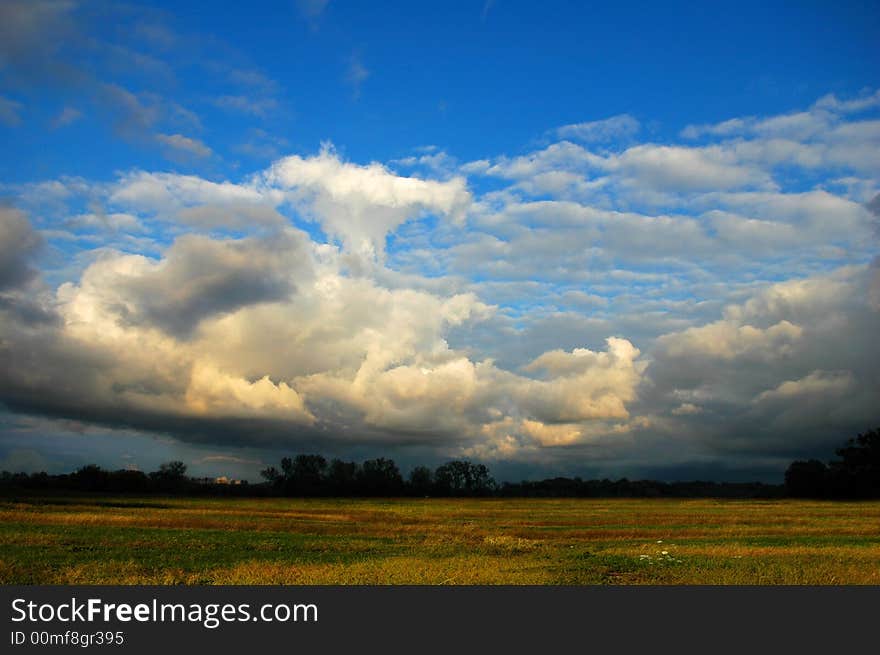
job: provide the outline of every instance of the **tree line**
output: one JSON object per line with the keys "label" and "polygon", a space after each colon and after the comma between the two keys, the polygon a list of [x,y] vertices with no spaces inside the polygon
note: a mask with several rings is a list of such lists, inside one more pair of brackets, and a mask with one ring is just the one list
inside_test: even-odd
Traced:
{"label": "tree line", "polygon": [[673,482],[621,479],[584,480],[580,478],[555,477],[542,480],[497,483],[485,465],[463,460],[453,460],[434,468],[416,466],[405,478],[393,460],[386,458],[371,459],[360,463],[336,459],[328,460],[321,455],[305,454],[282,458],[279,467],[270,466],[261,471],[262,483],[220,484],[213,479],[189,477],[183,461],[166,462],[150,474],[135,470],[108,471],[95,465],[87,465],[70,474],[24,473],[0,472],[0,488],[15,490],[68,490],[94,492],[202,495],[289,496],[293,497],[336,496],[546,497],[708,497],[753,498],[801,497],[822,498],[880,498],[880,430],[874,429],[851,439],[836,451],[838,459],[825,463],[815,459],[793,462],[786,471],[784,485],[701,481]]}
{"label": "tree line", "polygon": [[400,495],[487,496],[496,491],[497,485],[485,465],[462,460],[449,461],[433,470],[424,466],[416,466],[405,480],[394,461],[386,458],[367,460],[360,464],[336,459],[328,462],[322,455],[302,455],[291,458],[282,458],[279,470],[272,466],[260,472],[261,476],[277,491],[283,495],[304,496],[395,496]]}
{"label": "tree line", "polygon": [[841,447],[835,450],[838,459],[830,460],[827,464],[816,459],[794,461],[788,468],[785,474],[785,485],[788,495],[795,497],[820,498],[880,498],[880,429],[874,429],[850,439]]}

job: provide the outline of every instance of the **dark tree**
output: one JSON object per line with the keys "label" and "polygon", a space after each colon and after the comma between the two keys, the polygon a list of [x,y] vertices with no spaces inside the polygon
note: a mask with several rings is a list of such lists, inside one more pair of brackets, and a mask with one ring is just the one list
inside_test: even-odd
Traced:
{"label": "dark tree", "polygon": [[187,467],[182,461],[172,461],[161,464],[158,470],[150,473],[149,476],[155,482],[159,489],[165,490],[178,489],[183,487],[187,481],[186,475]]}
{"label": "dark tree", "polygon": [[785,475],[785,487],[788,495],[795,497],[817,498],[826,494],[826,480],[828,469],[821,461],[814,459],[806,461],[795,461],[787,469]]}
{"label": "dark tree", "polygon": [[151,490],[151,479],[144,473],[137,470],[126,470],[122,469],[109,473],[108,486],[109,490],[117,492],[145,492]]}
{"label": "dark tree", "polygon": [[486,495],[495,489],[495,481],[490,477],[488,468],[483,464],[475,465],[465,460],[453,460],[437,468],[435,475],[435,486],[439,494],[450,495]]}
{"label": "dark tree", "polygon": [[282,475],[285,480],[292,480],[294,476],[293,460],[288,457],[284,457],[281,462]]}
{"label": "dark tree", "polygon": [[487,495],[495,489],[496,485],[494,480],[490,475],[489,470],[484,464],[475,465],[471,464],[471,486],[470,491],[477,495]]}
{"label": "dark tree", "polygon": [[274,466],[270,466],[265,469],[260,471],[260,475],[268,482],[274,484],[272,485],[279,483],[283,479],[283,475]]}
{"label": "dark tree", "polygon": [[181,481],[186,477],[187,465],[180,461],[171,461],[160,465],[157,477],[168,480],[177,481]]}
{"label": "dark tree", "polygon": [[298,494],[313,495],[321,493],[324,487],[327,462],[324,456],[300,454],[295,457],[292,464],[292,476],[291,480],[293,491]]}
{"label": "dark tree", "polygon": [[831,494],[852,497],[880,497],[880,429],[874,429],[847,441],[844,446],[836,450],[836,455],[842,459],[830,462],[829,471]]}
{"label": "dark tree", "polygon": [[427,495],[432,492],[434,483],[433,474],[430,468],[423,466],[417,466],[411,471],[408,481],[410,492],[415,495]]}
{"label": "dark tree", "polygon": [[400,494],[403,487],[403,479],[398,468],[392,459],[381,458],[364,461],[358,476],[359,490],[366,495],[380,495],[391,496]]}
{"label": "dark tree", "polygon": [[75,488],[87,491],[102,491],[107,489],[109,477],[108,472],[102,469],[98,465],[91,464],[82,467],[75,472],[70,477]]}
{"label": "dark tree", "polygon": [[343,496],[353,494],[356,490],[359,467],[355,462],[346,462],[339,459],[333,459],[330,463],[327,476],[328,493]]}

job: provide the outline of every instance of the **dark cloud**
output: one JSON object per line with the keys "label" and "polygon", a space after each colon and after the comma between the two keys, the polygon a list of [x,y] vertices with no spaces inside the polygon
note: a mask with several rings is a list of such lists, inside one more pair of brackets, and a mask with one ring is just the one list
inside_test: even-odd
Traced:
{"label": "dark cloud", "polygon": [[72,2],[36,0],[8,0],[0,4],[0,73],[13,83],[26,85],[50,83],[74,84],[82,79],[83,73],[59,56],[59,52],[65,44],[78,37],[77,22],[72,18],[76,5]]}
{"label": "dark cloud", "polygon": [[874,198],[867,203],[866,207],[873,216],[874,218],[873,225],[874,231],[874,235],[876,238],[880,238],[880,192]]}
{"label": "dark cloud", "polygon": [[34,231],[24,214],[16,209],[0,207],[0,291],[6,291],[22,286],[36,276],[37,272],[30,264],[33,257],[43,245],[43,240],[39,234]]}
{"label": "dark cloud", "polygon": [[29,299],[12,296],[0,296],[0,314],[6,314],[8,320],[26,326],[34,326],[52,324],[57,324],[60,320],[56,313],[40,304]]}
{"label": "dark cloud", "polygon": [[805,280],[794,280],[773,285],[738,306],[729,307],[725,319],[689,330],[669,334],[658,339],[635,412],[658,416],[657,431],[678,439],[690,440],[701,453],[724,458],[797,457],[819,453],[830,454],[842,440],[880,421],[876,399],[880,381],[880,352],[873,336],[880,333],[880,314],[868,299],[872,272],[868,266]]}
{"label": "dark cloud", "polygon": [[121,322],[131,325],[155,326],[177,337],[187,338],[203,319],[238,310],[244,306],[283,299],[292,293],[295,287],[286,258],[295,257],[305,245],[296,237],[278,234],[269,239],[248,239],[236,241],[218,241],[195,235],[182,236],[168,251],[165,259],[159,265],[140,262],[136,273],[113,266],[99,267],[88,282],[102,289],[103,302],[112,304]]}
{"label": "dark cloud", "polygon": [[868,202],[866,206],[871,213],[876,217],[880,218],[880,193],[877,193],[872,200]]}

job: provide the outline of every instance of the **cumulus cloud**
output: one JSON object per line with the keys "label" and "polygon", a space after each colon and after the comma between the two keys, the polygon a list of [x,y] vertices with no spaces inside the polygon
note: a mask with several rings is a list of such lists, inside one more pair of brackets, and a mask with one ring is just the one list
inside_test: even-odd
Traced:
{"label": "cumulus cloud", "polygon": [[[612,475],[704,461],[779,469],[794,456],[825,455],[839,440],[877,421],[879,281],[876,247],[875,154],[874,100],[867,94],[851,100],[829,98],[781,116],[743,117],[691,132],[697,143],[632,143],[636,128],[622,117],[569,127],[559,141],[522,154],[491,156],[464,164],[437,147],[387,164],[347,162],[331,148],[277,159],[269,168],[229,180],[134,169],[105,184],[67,178],[8,188],[41,229],[32,228],[21,211],[3,208],[0,332],[0,399],[12,410],[164,433],[192,441],[314,449],[416,447],[433,453],[565,466],[585,462]],[[147,133],[166,133],[148,95],[134,95]],[[37,285],[34,255],[47,240],[54,259]]]}
{"label": "cumulus cloud", "polygon": [[[192,235],[180,236],[158,260],[109,252],[90,265],[76,283],[61,285],[52,304],[61,320],[34,330],[16,322],[4,323],[2,394],[11,406],[43,413],[147,429],[163,424],[185,438],[202,439],[224,419],[223,438],[243,444],[257,428],[266,440],[280,443],[285,439],[353,439],[431,444],[435,447],[478,442],[486,428],[511,419],[520,426],[519,439],[560,444],[567,441],[554,425],[578,422],[580,433],[587,434],[593,421],[625,420],[643,369],[637,349],[624,339],[609,338],[605,352],[580,349],[544,353],[524,370],[541,375],[535,378],[499,368],[490,359],[478,360],[450,347],[445,337],[450,328],[485,319],[494,311],[471,294],[441,295],[409,289],[386,289],[370,279],[344,276],[333,250],[318,247],[296,230],[287,227],[268,236],[224,239]],[[547,426],[539,435],[537,423]]]}
{"label": "cumulus cloud", "polygon": [[407,220],[426,213],[434,213],[458,222],[462,221],[471,200],[464,178],[453,178],[443,182],[396,175],[380,164],[374,163],[365,166],[343,162],[331,148],[325,148],[316,156],[305,158],[295,155],[277,161],[263,177],[267,185],[284,189],[289,200],[320,223],[327,233],[340,240],[347,250],[373,257],[381,257],[384,251],[386,235]]}
{"label": "cumulus cloud", "polygon": [[286,259],[301,257],[306,246],[296,233],[274,234],[271,239],[246,239],[234,241],[218,241],[195,235],[181,236],[168,250],[163,260],[158,263],[140,255],[106,256],[90,266],[84,274],[78,287],[64,286],[61,291],[69,298],[70,319],[85,322],[93,315],[115,315],[118,323],[142,326],[154,326],[178,337],[188,337],[203,319],[235,310],[248,304],[282,299],[295,290],[294,270]]}
{"label": "cumulus cloud", "polygon": [[717,452],[786,453],[832,447],[835,440],[876,418],[875,397],[880,379],[877,374],[878,357],[870,336],[880,325],[880,314],[868,303],[869,267],[845,267],[827,274],[769,285],[739,304],[725,307],[725,318],[706,325],[664,335],[657,340],[646,375],[650,380],[649,405],[670,407],[677,421],[670,429],[699,432],[704,447]]}
{"label": "cumulus cloud", "polygon": [[658,348],[666,355],[673,357],[680,357],[688,355],[702,356],[723,361],[743,357],[765,360],[783,357],[790,355],[792,346],[802,335],[802,328],[785,320],[763,329],[748,325],[741,325],[734,321],[723,320],[699,327],[689,328],[681,333],[660,337],[657,342]]}
{"label": "cumulus cloud", "polygon": [[849,372],[836,372],[814,371],[807,376],[797,380],[789,380],[781,383],[775,388],[761,393],[755,398],[755,402],[790,401],[798,399],[807,399],[811,396],[817,396],[825,398],[829,395],[836,396],[844,393],[852,388],[854,384],[853,374]]}
{"label": "cumulus cloud", "polygon": [[534,417],[545,422],[574,422],[600,418],[626,419],[629,415],[625,404],[634,399],[642,368],[636,360],[641,352],[628,341],[620,338],[607,338],[607,351],[598,353],[585,349],[575,349],[570,352],[554,351],[544,353],[525,367],[526,371],[544,371],[548,379],[531,381],[518,387],[519,403],[530,411]]}

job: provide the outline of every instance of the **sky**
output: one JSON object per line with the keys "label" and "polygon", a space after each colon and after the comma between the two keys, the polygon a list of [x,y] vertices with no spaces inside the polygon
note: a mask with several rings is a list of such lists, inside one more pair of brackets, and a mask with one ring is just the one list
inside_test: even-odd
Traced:
{"label": "sky", "polygon": [[0,12],[0,470],[66,472],[88,463],[149,471],[171,458],[185,461],[191,473],[259,479],[259,471],[284,456],[307,451],[350,460],[391,456],[403,469],[460,458],[486,463],[498,479],[568,476],[778,481],[793,458],[828,459],[843,440],[880,425],[880,10],[875,3],[612,3],[480,1],[371,3],[313,0],[237,3],[2,0]]}

